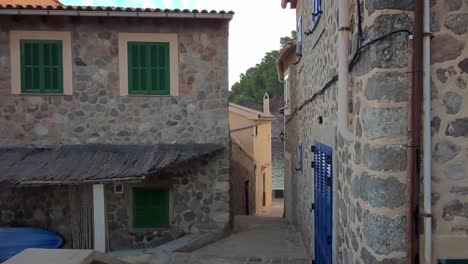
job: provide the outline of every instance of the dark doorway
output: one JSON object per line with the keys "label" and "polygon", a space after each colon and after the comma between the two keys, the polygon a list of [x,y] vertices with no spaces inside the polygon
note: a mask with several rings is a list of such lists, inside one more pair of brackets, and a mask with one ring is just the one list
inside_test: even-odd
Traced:
{"label": "dark doorway", "polygon": [[250,184],[248,180],[247,181],[246,180],[244,184],[245,194],[245,214],[248,215],[250,214],[249,201],[249,186]]}
{"label": "dark doorway", "polygon": [[266,175],[267,174],[263,173],[263,206],[266,206]]}

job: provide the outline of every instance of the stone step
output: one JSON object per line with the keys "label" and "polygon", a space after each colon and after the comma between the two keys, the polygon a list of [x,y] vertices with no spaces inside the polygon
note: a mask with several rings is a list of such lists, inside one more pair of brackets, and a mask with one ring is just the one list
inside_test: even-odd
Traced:
{"label": "stone step", "polygon": [[209,255],[195,255],[187,253],[172,253],[164,257],[156,257],[151,260],[150,264],[287,264],[309,264],[310,260],[306,259],[286,258],[272,258],[256,256],[242,257],[211,256]]}

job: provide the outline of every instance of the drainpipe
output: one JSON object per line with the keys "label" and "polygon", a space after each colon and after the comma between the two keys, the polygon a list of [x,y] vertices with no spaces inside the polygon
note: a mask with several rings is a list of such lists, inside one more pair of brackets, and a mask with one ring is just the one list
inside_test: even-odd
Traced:
{"label": "drainpipe", "polygon": [[338,64],[338,123],[337,125],[339,134],[346,140],[352,140],[352,134],[348,126],[348,112],[349,96],[348,92],[349,82],[349,35],[350,31],[349,20],[349,0],[339,0],[339,21],[338,44],[338,55],[339,59]]}
{"label": "drainpipe", "polygon": [[432,158],[431,147],[431,79],[430,72],[431,68],[431,64],[430,60],[431,56],[430,51],[431,40],[430,25],[430,0],[424,0],[424,33],[423,38],[424,42],[423,51],[423,58],[424,88],[424,99],[423,106],[424,110],[423,125],[423,135],[424,139],[423,143],[424,159],[423,163],[424,169],[423,179],[424,191],[424,244],[425,254],[424,258],[426,264],[432,263],[432,211],[431,196],[432,192],[431,183],[431,160]]}
{"label": "drainpipe", "polygon": [[420,166],[419,159],[421,151],[421,132],[422,128],[421,124],[422,108],[423,74],[423,46],[424,18],[423,14],[424,8],[424,0],[415,0],[414,37],[410,46],[410,51],[412,58],[411,62],[412,82],[409,92],[409,113],[408,120],[409,128],[407,150],[409,190],[408,188],[409,205],[407,235],[407,264],[419,264],[420,234],[419,220],[420,214]]}

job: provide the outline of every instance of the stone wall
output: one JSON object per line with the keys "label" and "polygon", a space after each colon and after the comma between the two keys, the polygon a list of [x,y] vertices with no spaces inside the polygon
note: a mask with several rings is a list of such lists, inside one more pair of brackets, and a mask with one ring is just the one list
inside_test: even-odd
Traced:
{"label": "stone wall", "polygon": [[[407,168],[406,153],[408,108],[408,91],[411,80],[409,65],[409,34],[404,32],[391,34],[398,30],[413,30],[412,12],[407,11],[410,7],[389,1],[365,1],[362,7],[363,35],[362,44],[382,36],[390,35],[363,50],[351,74],[351,84],[352,104],[350,123],[355,139],[351,142],[346,142],[338,136],[339,157],[340,163],[338,173],[344,176],[338,191],[339,216],[338,245],[337,258],[344,263],[352,262],[359,263],[377,263],[381,262],[404,263],[406,257],[407,189]],[[356,21],[356,6],[354,4],[352,25],[353,53],[355,52],[358,36],[358,29]]]}
{"label": "stone wall", "polygon": [[[105,143],[109,144],[212,143],[224,145],[228,148],[219,155],[196,162],[188,166],[167,170],[164,175],[166,181],[170,184],[173,195],[173,211],[172,226],[171,230],[155,231],[131,230],[129,223],[128,202],[131,185],[127,185],[123,196],[113,195],[113,185],[106,185],[106,198],[108,202],[110,249],[154,246],[200,228],[205,224],[217,224],[224,226],[229,220],[229,160],[228,87],[228,20],[196,19],[72,17],[51,16],[47,17],[31,16],[0,16],[0,145],[43,145]],[[72,32],[72,74],[73,96],[11,95],[9,30],[43,30]],[[132,33],[178,33],[179,44],[179,96],[120,96],[119,85],[118,36],[119,32]],[[16,214],[11,220],[8,214],[3,215],[2,206],[2,218],[15,222],[27,215]],[[29,193],[14,199],[36,199],[43,196]],[[54,230],[62,225],[45,221],[41,224]],[[62,208],[58,205],[50,208]]]}
{"label": "stone wall", "polygon": [[73,243],[72,240],[72,230],[70,227],[72,219],[72,213],[70,209],[69,188],[61,186],[54,187],[30,187],[2,188],[0,192],[0,226],[19,227],[33,227],[45,229],[58,234],[62,237],[64,241],[63,248],[71,248]]}
{"label": "stone wall", "polygon": [[432,103],[433,161],[432,165],[433,191],[432,195],[434,220],[433,230],[434,234],[434,257],[453,256],[468,257],[462,246],[468,244],[468,161],[468,106],[466,102],[468,98],[468,1],[438,0],[434,4],[431,10],[434,16],[432,27],[434,34],[431,51],[432,61],[432,88],[433,92]]}
{"label": "stone wall", "polygon": [[[254,214],[256,206],[256,187],[255,159],[248,153],[244,147],[239,144],[233,139],[231,142],[231,187],[232,185],[231,194],[231,210],[234,215],[246,215],[247,210],[246,205],[248,203],[249,214]],[[246,199],[246,190],[245,185],[246,181],[249,181],[248,192],[248,202]]]}
{"label": "stone wall", "polygon": [[[334,102],[336,97],[336,85],[332,84],[323,89],[336,75],[337,59],[337,35],[335,30],[337,23],[334,15],[337,11],[337,1],[323,1],[324,11],[313,34],[309,36],[303,35],[303,56],[297,65],[292,64],[297,58],[290,62],[291,115],[285,117],[285,152],[291,154],[293,176],[291,174],[293,222],[298,228],[303,238],[305,246],[310,255],[313,255],[313,219],[311,209],[314,198],[314,181],[313,170],[310,166],[313,156],[310,150],[315,141],[332,146],[335,145],[336,106]],[[302,16],[303,32],[312,29],[311,6],[308,1],[300,1],[297,11],[297,17]],[[298,152],[299,143],[303,145],[303,161],[304,167],[302,173],[294,169],[299,167]],[[312,103],[303,105],[305,101],[321,92]],[[302,110],[296,110],[302,106]],[[289,171],[287,167],[285,173]]]}
{"label": "stone wall", "polygon": [[[169,168],[149,178],[145,182],[125,185],[123,194],[115,194],[113,184],[106,184],[105,189],[105,195],[107,211],[109,249],[112,251],[126,249],[155,247],[189,233],[201,231],[213,228],[226,228],[230,217],[230,198],[229,194],[230,188],[229,175],[229,149],[187,163],[181,164],[174,168]],[[170,228],[154,230],[146,229],[136,229],[132,227],[132,187],[164,187],[170,189]]]}
{"label": "stone wall", "polygon": [[[0,145],[25,145],[102,143],[124,144],[133,143],[140,144],[163,143],[216,143],[228,145],[228,20],[223,20],[136,18],[82,18],[78,17],[0,16]],[[45,30],[68,31],[72,33],[72,54],[73,96],[11,96],[9,30]],[[157,33],[179,33],[179,96],[119,96],[118,32]]]}
{"label": "stone wall", "polygon": [[[292,167],[298,167],[298,145],[303,143],[304,171],[293,174],[293,219],[303,235],[306,246],[311,250],[313,234],[310,204],[313,200],[313,174],[309,165],[311,160],[310,145],[317,141],[335,147],[334,160],[334,258],[336,263],[404,263],[406,258],[407,164],[406,156],[408,104],[408,92],[411,82],[408,32],[390,33],[400,30],[413,31],[413,1],[366,0],[362,2],[361,16],[363,33],[361,43],[365,43],[385,35],[389,35],[363,50],[352,68],[351,77],[349,123],[354,139],[348,142],[336,134],[336,80],[331,79],[336,75],[337,59],[337,3],[324,1],[323,14],[310,37],[303,34],[303,56],[298,65],[289,65],[296,75],[291,85],[292,115],[286,118],[286,152],[292,154]],[[467,95],[467,20],[468,3],[456,0],[431,1],[433,15],[431,29],[435,34],[432,45],[433,154],[433,197],[435,221],[434,228],[435,233],[434,248],[435,256],[463,256],[468,233],[466,225],[468,204],[466,192],[468,167],[466,160],[468,124],[467,118],[468,114],[463,102]],[[351,10],[351,58],[355,55],[358,38],[357,7],[354,1]],[[298,17],[302,15],[303,31],[311,29],[310,2],[300,1],[297,10]],[[307,104],[302,103],[311,98],[311,102]]]}

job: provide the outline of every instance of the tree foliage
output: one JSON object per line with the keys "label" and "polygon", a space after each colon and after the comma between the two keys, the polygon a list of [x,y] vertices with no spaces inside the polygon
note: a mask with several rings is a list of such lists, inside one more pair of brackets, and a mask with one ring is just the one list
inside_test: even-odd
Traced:
{"label": "tree foliage", "polygon": [[[261,62],[250,68],[244,73],[240,75],[240,81],[235,83],[231,88],[230,97],[230,102],[231,102],[248,107],[261,110],[262,108],[263,94],[268,93],[271,98],[279,96],[283,97],[283,86],[278,80],[276,66],[276,60],[279,54],[279,50],[274,50],[266,53]],[[281,47],[288,41],[296,39],[296,32],[292,31],[290,37],[284,37],[280,39]]]}
{"label": "tree foliage", "polygon": [[279,53],[278,51],[271,51],[266,54],[262,60],[262,62],[249,69],[240,76],[240,81],[236,83],[231,87],[230,100],[231,102],[256,109],[262,109],[262,99],[265,92],[269,94],[270,97],[282,95],[283,91],[282,85],[278,81],[276,70],[276,59]]}

